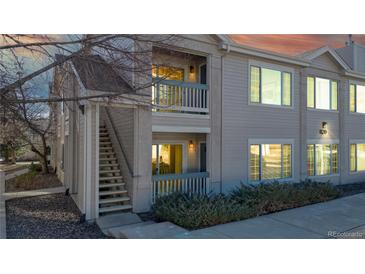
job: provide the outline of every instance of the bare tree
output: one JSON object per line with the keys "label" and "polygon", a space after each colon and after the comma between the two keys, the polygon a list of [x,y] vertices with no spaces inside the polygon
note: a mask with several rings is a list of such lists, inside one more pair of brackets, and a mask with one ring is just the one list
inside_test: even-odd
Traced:
{"label": "bare tree", "polygon": [[[153,85],[151,78],[151,66],[152,46],[171,49],[176,47],[177,38],[172,35],[124,35],[104,34],[100,35],[66,35],[62,36],[48,35],[0,35],[0,108],[7,111],[2,112],[7,116],[5,120],[17,126],[18,130],[17,137],[28,144],[35,153],[40,157],[44,172],[48,172],[47,161],[47,137],[55,133],[52,125],[55,116],[50,105],[59,102],[65,103],[84,100],[91,100],[97,98],[109,98],[122,97],[128,91],[122,90],[99,94],[91,94],[71,96],[63,96],[62,90],[68,76],[72,72],[66,64],[77,57],[94,63],[106,62],[128,83],[134,92],[145,89]],[[56,77],[56,73],[58,78],[56,88],[51,95],[42,93],[40,88],[39,79],[43,77],[43,86],[47,86],[52,77]],[[9,139],[12,133],[2,123]],[[94,58],[95,54],[102,58]],[[32,134],[39,138],[31,138]]]}

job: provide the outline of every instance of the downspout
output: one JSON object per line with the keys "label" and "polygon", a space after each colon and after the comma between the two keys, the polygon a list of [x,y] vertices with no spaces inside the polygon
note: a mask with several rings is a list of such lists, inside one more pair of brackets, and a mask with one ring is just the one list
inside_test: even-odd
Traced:
{"label": "downspout", "polygon": [[220,128],[220,177],[220,193],[224,192],[223,191],[223,95],[224,85],[223,83],[224,75],[223,71],[224,67],[224,60],[223,58],[230,52],[231,48],[230,44],[226,43],[221,43],[219,48],[225,51],[221,57],[221,98],[220,102],[221,101]]}

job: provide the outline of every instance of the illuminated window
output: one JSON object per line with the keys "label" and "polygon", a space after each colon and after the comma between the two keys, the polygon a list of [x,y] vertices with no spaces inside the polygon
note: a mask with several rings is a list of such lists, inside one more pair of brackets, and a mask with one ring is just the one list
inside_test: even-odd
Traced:
{"label": "illuminated window", "polygon": [[365,144],[350,144],[350,171],[352,172],[361,171],[365,171]]}
{"label": "illuminated window", "polygon": [[157,145],[152,145],[152,175],[161,174],[177,174],[182,173],[183,151],[181,144],[161,144]]}
{"label": "illuminated window", "polygon": [[365,113],[365,86],[351,84],[350,87],[349,98],[350,108],[350,112],[352,112]]}
{"label": "illuminated window", "polygon": [[257,103],[274,105],[291,106],[291,73],[287,72],[283,72],[276,70],[251,66],[250,69],[250,101],[253,103]]}
{"label": "illuminated window", "polygon": [[338,110],[338,86],[337,81],[326,79],[314,77],[307,77],[307,107],[312,108],[328,110]]}
{"label": "illuminated window", "polygon": [[253,181],[267,180],[284,178],[288,178],[292,177],[292,148],[291,144],[254,144],[250,146],[250,180]]}
{"label": "illuminated window", "polygon": [[157,78],[161,78],[169,80],[184,81],[184,69],[180,68],[171,67],[163,66],[153,65],[152,70],[152,77]]}
{"label": "illuminated window", "polygon": [[323,175],[338,174],[339,154],[338,144],[308,144],[307,147],[307,176],[318,176]]}

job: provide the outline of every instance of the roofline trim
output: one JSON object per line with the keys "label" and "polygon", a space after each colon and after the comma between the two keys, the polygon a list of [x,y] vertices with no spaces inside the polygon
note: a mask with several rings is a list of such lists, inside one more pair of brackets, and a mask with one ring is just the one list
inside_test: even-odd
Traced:
{"label": "roofline trim", "polygon": [[241,45],[229,43],[226,42],[219,45],[219,49],[224,50],[228,51],[227,52],[231,51],[239,53],[244,54],[255,56],[282,62],[301,66],[306,67],[310,65],[310,62],[303,60],[295,58],[293,58],[279,54],[262,50],[260,49],[249,48]]}

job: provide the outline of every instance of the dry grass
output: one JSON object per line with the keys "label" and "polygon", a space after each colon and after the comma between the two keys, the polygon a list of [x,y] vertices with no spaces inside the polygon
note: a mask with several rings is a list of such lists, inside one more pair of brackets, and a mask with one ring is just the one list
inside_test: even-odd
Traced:
{"label": "dry grass", "polygon": [[13,192],[33,190],[55,187],[62,185],[54,173],[48,174],[42,174],[36,171],[31,171],[27,173],[19,176],[6,182],[6,192]]}

